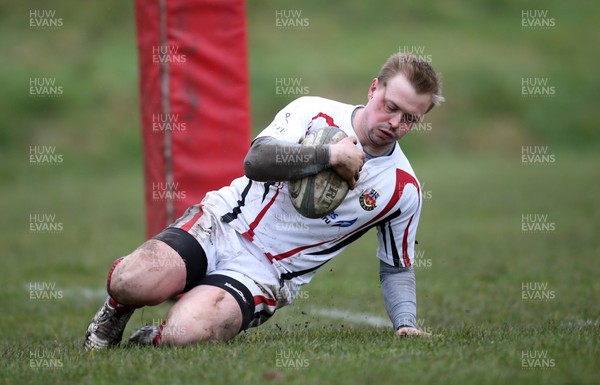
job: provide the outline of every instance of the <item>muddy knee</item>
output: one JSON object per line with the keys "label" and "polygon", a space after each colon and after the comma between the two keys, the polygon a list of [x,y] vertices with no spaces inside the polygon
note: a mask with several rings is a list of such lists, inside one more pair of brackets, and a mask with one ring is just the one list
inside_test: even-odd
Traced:
{"label": "muddy knee", "polygon": [[152,305],[160,303],[174,295],[178,294],[183,289],[185,281],[185,266],[178,254],[166,244],[156,240],[149,240],[129,255],[116,261],[110,271],[107,286],[108,291],[118,302],[126,304],[133,304]]}
{"label": "muddy knee", "polygon": [[161,339],[162,343],[176,345],[184,345],[208,341],[221,341],[228,340],[236,336],[244,327],[242,311],[238,302],[229,292],[217,287],[202,285],[195,288],[181,298],[171,309],[167,317],[167,321],[163,327]]}

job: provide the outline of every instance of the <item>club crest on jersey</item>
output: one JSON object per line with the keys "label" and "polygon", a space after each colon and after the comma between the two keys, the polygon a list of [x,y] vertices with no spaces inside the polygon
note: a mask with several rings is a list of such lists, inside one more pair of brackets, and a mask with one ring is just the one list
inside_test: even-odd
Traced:
{"label": "club crest on jersey", "polygon": [[369,189],[367,189],[363,191],[359,198],[359,202],[362,208],[367,211],[371,211],[376,208],[377,199],[379,198],[379,193],[373,188]]}

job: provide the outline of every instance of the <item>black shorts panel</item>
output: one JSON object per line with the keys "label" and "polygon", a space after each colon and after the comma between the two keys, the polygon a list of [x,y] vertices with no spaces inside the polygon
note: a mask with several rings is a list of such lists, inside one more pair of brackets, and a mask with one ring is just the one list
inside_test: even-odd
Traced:
{"label": "black shorts panel", "polygon": [[198,284],[203,285],[208,285],[218,287],[230,293],[237,301],[242,313],[243,320],[242,325],[240,330],[244,330],[248,328],[254,317],[254,299],[249,289],[239,281],[225,275],[216,274],[207,276]]}
{"label": "black shorts panel", "polygon": [[164,230],[152,238],[164,242],[177,252],[185,262],[186,268],[186,284],[184,290],[186,292],[198,285],[201,280],[205,277],[207,269],[207,258],[203,249],[199,243],[192,235],[185,231],[178,228],[170,227]]}

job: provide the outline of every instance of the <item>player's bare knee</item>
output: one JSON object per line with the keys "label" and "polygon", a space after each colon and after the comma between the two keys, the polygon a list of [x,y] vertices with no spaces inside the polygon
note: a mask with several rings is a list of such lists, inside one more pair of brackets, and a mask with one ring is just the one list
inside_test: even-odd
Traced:
{"label": "player's bare knee", "polygon": [[215,287],[201,286],[194,291],[189,293],[173,306],[169,312],[168,319],[162,331],[162,343],[174,345],[185,345],[213,341],[224,341],[233,338],[241,331],[242,319],[238,303],[228,293]]}
{"label": "player's bare knee", "polygon": [[153,240],[149,240],[143,244],[137,249],[126,257],[111,271],[109,279],[110,283],[108,289],[110,294],[118,301],[125,303],[132,302],[142,302],[146,304],[160,303],[170,296],[171,292],[167,294],[156,292],[157,282],[160,281],[163,274],[169,274],[169,270],[164,268],[174,264],[171,260],[178,258],[177,253],[168,246],[159,241]]}

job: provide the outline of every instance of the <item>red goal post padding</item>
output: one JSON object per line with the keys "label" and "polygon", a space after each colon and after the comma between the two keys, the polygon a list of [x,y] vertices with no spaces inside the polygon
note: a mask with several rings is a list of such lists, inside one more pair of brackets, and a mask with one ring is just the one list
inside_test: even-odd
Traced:
{"label": "red goal post padding", "polygon": [[243,159],[249,146],[250,124],[245,4],[243,0],[216,1],[203,0],[135,0],[140,76],[141,117],[144,160],[146,222],[147,237],[151,237],[178,218],[189,205],[198,203],[207,192],[224,186],[243,173]]}

